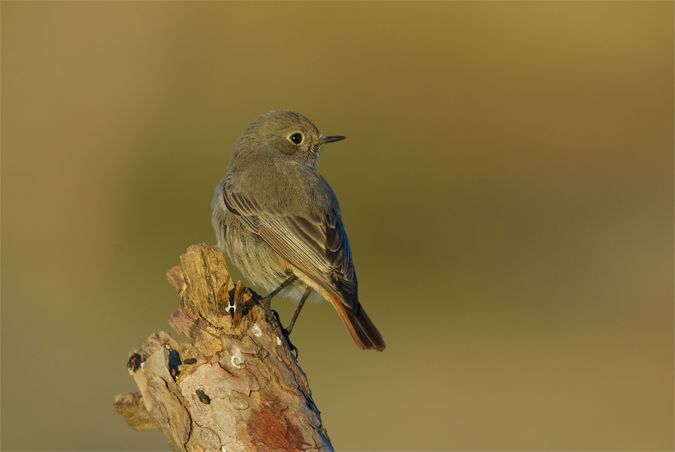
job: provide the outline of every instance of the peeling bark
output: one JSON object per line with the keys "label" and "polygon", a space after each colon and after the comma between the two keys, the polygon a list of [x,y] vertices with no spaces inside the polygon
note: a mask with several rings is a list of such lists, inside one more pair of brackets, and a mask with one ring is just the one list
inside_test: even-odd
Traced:
{"label": "peeling bark", "polygon": [[193,340],[179,343],[164,331],[149,336],[147,343],[133,350],[127,366],[141,392],[122,395],[115,396],[114,407],[134,429],[159,428],[167,438],[172,448],[179,451],[333,450],[313,399],[306,376],[299,366],[277,319],[259,304],[260,297],[239,283],[234,287],[220,249],[208,244],[200,244],[189,248],[181,258],[181,264],[168,271],[167,276],[182,298],[179,309],[168,321],[178,332]]}

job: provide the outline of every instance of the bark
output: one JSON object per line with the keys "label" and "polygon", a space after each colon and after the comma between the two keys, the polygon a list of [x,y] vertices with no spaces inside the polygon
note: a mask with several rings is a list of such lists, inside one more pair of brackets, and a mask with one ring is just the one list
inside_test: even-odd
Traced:
{"label": "bark", "polygon": [[181,297],[180,307],[168,321],[177,331],[192,340],[179,343],[164,331],[151,335],[147,343],[133,350],[127,367],[141,391],[133,394],[121,394],[115,397],[114,407],[134,429],[160,428],[175,451],[189,451],[333,450],[311,394],[307,379],[297,362],[278,321],[261,302],[260,297],[239,283],[234,287],[220,250],[207,243],[189,247],[180,264],[166,273]]}

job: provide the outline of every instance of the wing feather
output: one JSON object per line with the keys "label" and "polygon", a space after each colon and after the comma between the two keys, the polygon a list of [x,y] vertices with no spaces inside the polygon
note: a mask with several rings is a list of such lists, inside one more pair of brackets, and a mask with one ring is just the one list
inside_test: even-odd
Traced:
{"label": "wing feather", "polygon": [[352,315],[358,315],[359,307],[357,289],[357,281],[352,260],[350,245],[338,212],[324,212],[322,218],[311,218],[264,208],[257,200],[234,190],[231,183],[226,179],[223,192],[224,201],[229,212],[240,217],[244,224],[257,234],[276,252],[338,298]]}

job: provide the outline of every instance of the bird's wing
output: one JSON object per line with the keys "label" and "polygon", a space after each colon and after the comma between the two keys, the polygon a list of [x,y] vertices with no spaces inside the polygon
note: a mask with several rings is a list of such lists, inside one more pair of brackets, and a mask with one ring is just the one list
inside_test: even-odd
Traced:
{"label": "bird's wing", "polygon": [[340,300],[351,315],[358,315],[359,307],[356,276],[353,265],[350,245],[340,217],[339,212],[326,212],[315,217],[310,217],[287,213],[271,208],[262,206],[258,200],[235,189],[226,178],[223,193],[223,198],[228,211],[237,216],[254,232],[258,235],[278,254]]}

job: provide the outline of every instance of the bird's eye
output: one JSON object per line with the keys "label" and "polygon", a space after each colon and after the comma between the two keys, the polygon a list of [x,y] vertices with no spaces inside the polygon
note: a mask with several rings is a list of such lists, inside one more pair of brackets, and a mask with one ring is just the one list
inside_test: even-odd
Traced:
{"label": "bird's eye", "polygon": [[289,138],[295,145],[299,144],[303,141],[303,137],[301,133],[293,133]]}

